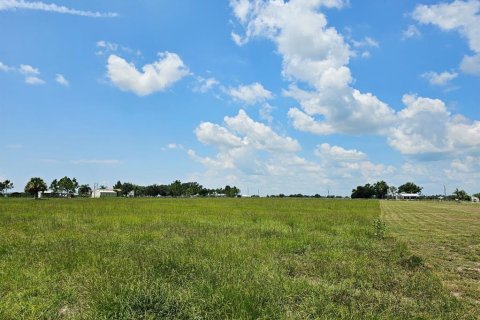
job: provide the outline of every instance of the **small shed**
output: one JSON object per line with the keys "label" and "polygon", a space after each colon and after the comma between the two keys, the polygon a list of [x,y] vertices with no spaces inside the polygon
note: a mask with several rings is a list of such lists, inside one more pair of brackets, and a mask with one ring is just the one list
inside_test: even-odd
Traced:
{"label": "small shed", "polygon": [[100,198],[111,197],[115,197],[117,196],[117,192],[115,190],[109,189],[96,189],[92,194],[92,198]]}
{"label": "small shed", "polygon": [[480,199],[478,197],[472,196],[471,198],[471,202],[475,203],[479,203],[480,201]]}

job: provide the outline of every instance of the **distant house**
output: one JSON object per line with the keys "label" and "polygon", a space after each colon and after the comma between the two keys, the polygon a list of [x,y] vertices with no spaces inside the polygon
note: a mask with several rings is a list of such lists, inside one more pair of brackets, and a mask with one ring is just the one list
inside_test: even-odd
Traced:
{"label": "distant house", "polygon": [[480,201],[480,199],[478,197],[472,196],[471,199],[472,202],[475,203],[479,203]]}
{"label": "distant house", "polygon": [[418,193],[398,193],[396,197],[397,200],[415,200],[419,198],[420,196],[420,194]]}
{"label": "distant house", "polygon": [[92,198],[98,198],[111,197],[115,197],[117,196],[117,192],[115,190],[107,189],[96,189],[92,194]]}

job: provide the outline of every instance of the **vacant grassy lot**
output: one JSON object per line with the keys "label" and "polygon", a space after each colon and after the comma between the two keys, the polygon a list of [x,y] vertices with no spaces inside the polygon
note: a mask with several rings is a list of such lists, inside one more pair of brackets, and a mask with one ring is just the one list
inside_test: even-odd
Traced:
{"label": "vacant grassy lot", "polygon": [[421,202],[413,201],[407,202],[383,201],[381,204],[383,216],[394,235],[406,242],[412,251],[422,257],[426,265],[432,269],[442,280],[447,289],[455,296],[469,306],[469,313],[480,320],[480,206],[476,204],[460,204],[448,202]]}
{"label": "vacant grassy lot", "polygon": [[445,289],[438,278],[428,268],[408,264],[410,253],[405,245],[392,238],[376,239],[372,221],[380,216],[380,204],[376,201],[269,199],[128,199],[28,200],[0,199],[0,319],[143,319],[174,318],[237,319],[242,318],[287,319],[469,319],[463,304]]}

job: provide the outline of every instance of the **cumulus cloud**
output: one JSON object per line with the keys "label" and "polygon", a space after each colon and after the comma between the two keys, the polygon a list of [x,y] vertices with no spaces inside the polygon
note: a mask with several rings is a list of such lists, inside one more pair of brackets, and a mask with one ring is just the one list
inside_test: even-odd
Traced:
{"label": "cumulus cloud", "polygon": [[454,79],[458,77],[458,73],[445,71],[441,73],[439,73],[432,71],[430,71],[423,74],[422,73],[422,77],[426,79],[431,85],[440,86],[444,86]]}
{"label": "cumulus cloud", "polygon": [[[277,49],[283,60],[283,77],[294,82],[302,82],[310,86],[312,90],[302,90],[292,85],[286,94],[298,101],[303,112],[308,117],[308,121],[301,121],[297,118],[293,120],[297,129],[304,131],[314,131],[325,134],[339,132],[359,134],[364,133],[377,133],[394,121],[394,110],[370,93],[362,93],[351,86],[353,79],[348,64],[354,54],[342,35],[334,28],[328,25],[325,15],[320,11],[321,7],[340,8],[344,5],[344,1],[311,1],[293,0],[288,2],[282,1],[256,1],[247,6],[237,1],[230,1],[235,15],[245,30],[244,36],[236,39],[243,43],[257,37],[267,38],[276,44]],[[355,43],[358,47],[378,46],[378,42],[369,37]],[[302,127],[301,123],[308,123],[308,127]],[[301,115],[297,112],[293,111],[289,114]],[[301,25],[296,21],[302,21]]]}
{"label": "cumulus cloud", "polygon": [[140,72],[133,63],[130,63],[115,54],[111,54],[108,59],[107,66],[107,75],[113,84],[122,90],[134,92],[137,96],[144,96],[163,91],[189,74],[189,70],[177,54],[168,52],[159,53],[159,60],[151,64],[145,64]]}
{"label": "cumulus cloud", "polygon": [[456,0],[450,3],[443,3],[432,5],[418,5],[412,14],[413,18],[422,24],[431,24],[436,26],[445,31],[457,31],[467,40],[470,48],[474,53],[472,56],[466,55],[461,63],[460,68],[464,73],[471,74],[480,75],[480,37],[478,36],[480,33],[480,1],[476,0],[470,0],[466,1],[460,0]]}
{"label": "cumulus cloud", "polygon": [[79,10],[66,7],[51,3],[50,4],[38,1],[34,1],[14,0],[0,0],[0,11],[9,10],[34,10],[74,15],[95,18],[110,18],[119,16],[117,13],[109,12],[105,13],[90,11]]}
{"label": "cumulus cloud", "polygon": [[247,105],[251,105],[265,101],[273,98],[273,94],[268,90],[266,90],[260,83],[256,82],[248,85],[241,85],[237,87],[226,89],[229,96],[236,100],[241,101],[247,104]]}
{"label": "cumulus cloud", "polygon": [[416,95],[404,95],[403,101],[406,106],[403,110],[399,112],[399,121],[398,125],[391,129],[388,139],[390,145],[404,154],[416,155],[429,154],[439,154],[456,153],[471,150],[480,150],[480,121],[471,121],[460,116],[451,114],[448,110],[444,102],[438,99],[433,99],[414,96]]}
{"label": "cumulus cloud", "polygon": [[224,183],[227,178],[229,182],[238,186],[245,192],[244,186],[252,186],[273,193],[287,192],[326,193],[326,185],[338,193],[345,194],[350,190],[341,189],[347,184],[355,185],[381,177],[382,179],[396,171],[394,167],[382,164],[376,164],[368,161],[367,155],[360,151],[346,149],[339,146],[332,146],[326,143],[318,145],[312,154],[318,156],[311,160],[298,154],[301,150],[300,143],[291,137],[281,135],[264,123],[258,122],[249,117],[245,111],[241,110],[236,116],[224,118],[224,124],[216,124],[208,122],[201,123],[195,131],[198,140],[203,144],[213,147],[216,153],[214,155],[202,156],[192,149],[187,152],[190,157],[207,168],[205,173],[193,175],[195,178],[205,183]]}
{"label": "cumulus cloud", "polygon": [[56,82],[63,86],[68,87],[69,87],[70,84],[68,80],[61,74],[56,74],[56,79],[55,77]]}

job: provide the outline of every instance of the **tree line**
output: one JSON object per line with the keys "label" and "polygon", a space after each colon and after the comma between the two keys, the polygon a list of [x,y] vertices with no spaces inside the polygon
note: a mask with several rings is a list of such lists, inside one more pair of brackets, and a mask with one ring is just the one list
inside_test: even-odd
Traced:
{"label": "tree line", "polygon": [[170,184],[155,184],[146,186],[142,186],[127,182],[118,181],[112,188],[124,196],[131,194],[135,196],[148,197],[162,196],[163,197],[181,197],[200,196],[204,197],[211,196],[218,196],[235,197],[240,195],[241,190],[235,186],[232,187],[227,185],[223,188],[218,188],[210,189],[204,187],[197,182],[181,182],[180,180],[176,180]]}
{"label": "tree line", "polygon": [[[113,190],[120,196],[151,197],[183,197],[200,196],[202,197],[215,196],[236,197],[240,195],[241,190],[235,186],[226,185],[224,188],[216,188],[212,189],[206,188],[196,182],[183,182],[176,180],[170,184],[156,184],[143,186],[128,182],[123,183],[119,181],[113,186]],[[88,197],[92,195],[93,189],[87,184],[80,185],[76,179],[65,176],[59,179],[55,179],[48,185],[41,177],[32,177],[25,186],[24,191],[37,199],[39,192],[51,191],[51,196],[56,197],[71,197],[75,196]],[[3,193],[13,188],[13,184],[8,179],[0,183],[0,191]],[[109,189],[105,186],[99,186],[98,189]]]}
{"label": "tree line", "polygon": [[397,188],[398,187],[393,186],[389,186],[384,180],[378,181],[373,184],[368,183],[363,186],[359,186],[352,190],[351,198],[363,198],[367,199],[372,198],[384,199],[389,195],[394,196],[399,193],[404,193],[415,194],[420,193],[423,188],[419,186],[412,182],[407,182]]}

